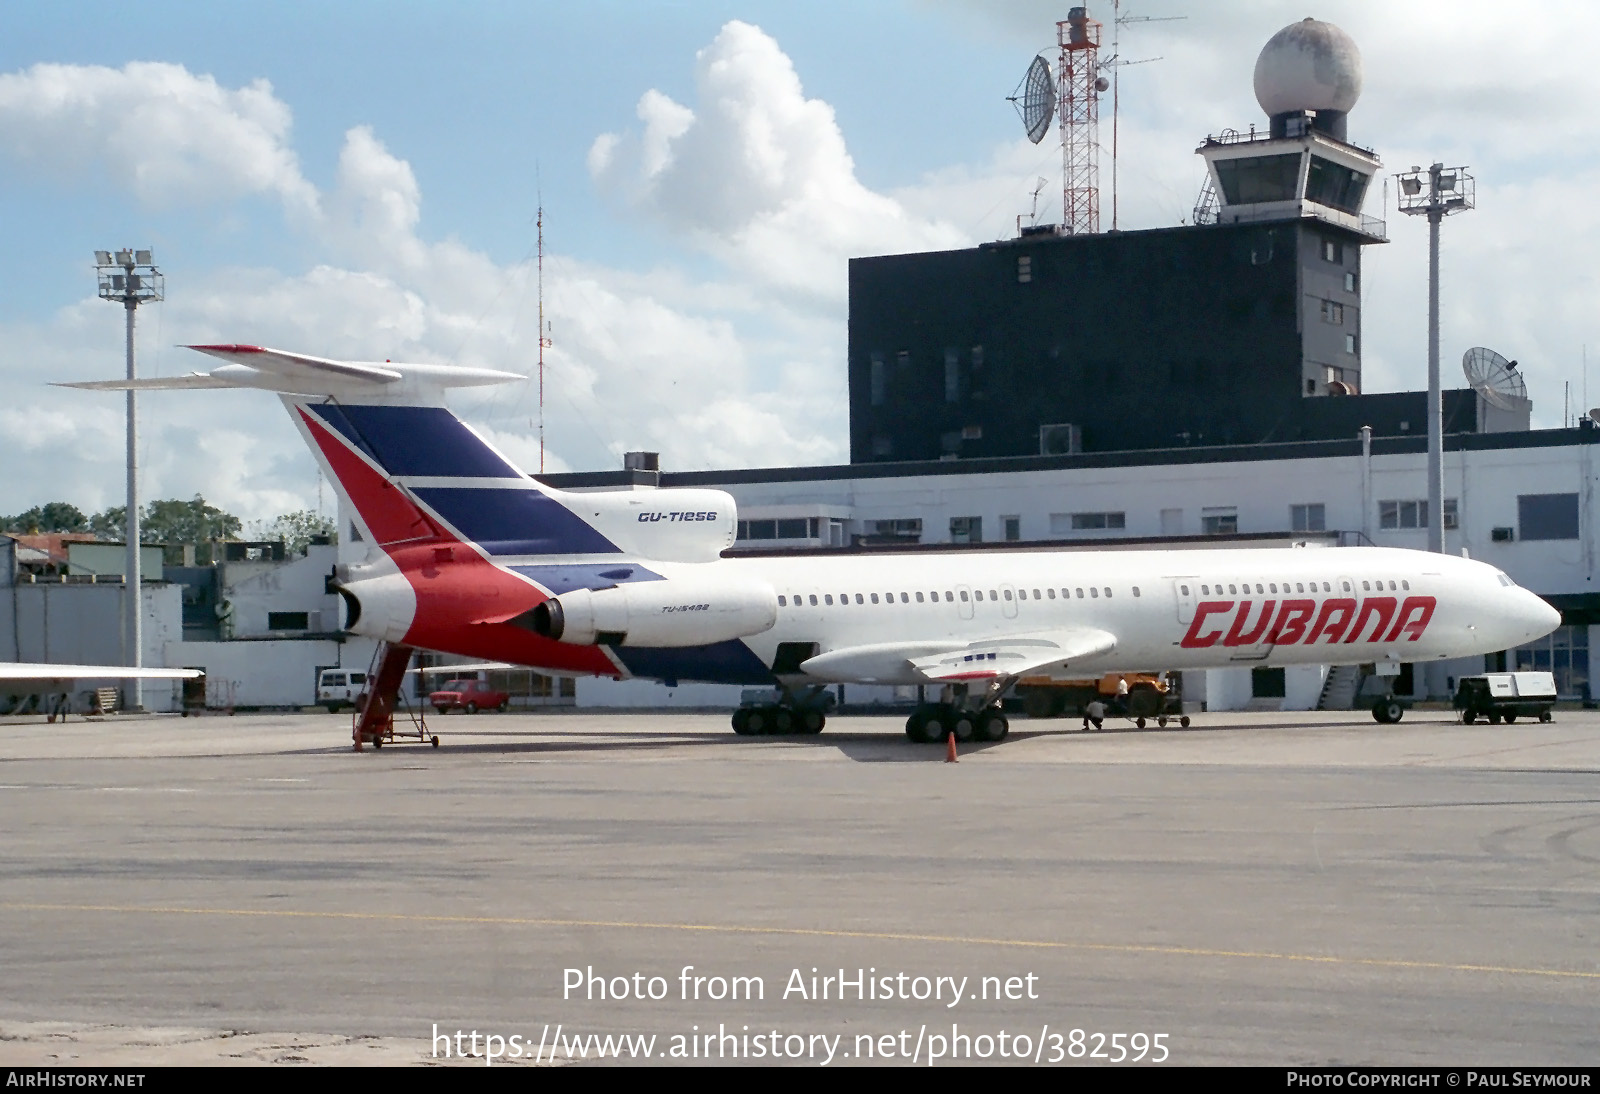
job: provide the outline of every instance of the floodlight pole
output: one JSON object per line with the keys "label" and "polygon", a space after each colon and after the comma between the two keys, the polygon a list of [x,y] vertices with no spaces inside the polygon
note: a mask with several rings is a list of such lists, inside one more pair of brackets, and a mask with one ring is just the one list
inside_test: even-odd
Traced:
{"label": "floodlight pole", "polygon": [[[131,668],[142,668],[142,585],[140,513],[138,488],[136,392],[130,388],[126,393],[126,485],[124,609],[124,658]],[[163,299],[164,279],[151,261],[151,252],[127,250],[96,253],[100,298],[122,303],[125,310],[125,356],[127,380],[136,380],[135,317],[138,304]],[[143,710],[141,682],[137,678],[126,681],[122,706],[127,710]]]}
{"label": "floodlight pole", "polygon": [[1440,226],[1445,215],[1474,207],[1474,179],[1462,168],[1446,169],[1442,163],[1434,163],[1425,172],[1418,167],[1396,176],[1400,183],[1399,210],[1410,215],[1426,215],[1429,223],[1428,364],[1428,408],[1427,431],[1428,453],[1428,550],[1442,554],[1445,549],[1442,430],[1442,397],[1439,354],[1440,348],[1439,282],[1440,258]]}
{"label": "floodlight pole", "polygon": [[[1444,214],[1437,201],[1430,203],[1427,213],[1429,224],[1428,362],[1428,417],[1427,421],[1429,533],[1428,550],[1437,553],[1444,553],[1442,419],[1442,387],[1440,365],[1439,275],[1440,227]],[[1430,169],[1432,192],[1437,192],[1438,175],[1441,165],[1436,163]]]}

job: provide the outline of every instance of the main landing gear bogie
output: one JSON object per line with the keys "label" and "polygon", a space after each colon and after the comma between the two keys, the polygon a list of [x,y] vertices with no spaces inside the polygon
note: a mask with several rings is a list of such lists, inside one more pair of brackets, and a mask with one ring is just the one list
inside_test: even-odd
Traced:
{"label": "main landing gear bogie", "polygon": [[972,710],[948,704],[925,704],[915,710],[906,723],[906,735],[917,743],[940,743],[953,733],[958,742],[980,741],[995,742],[1005,739],[1009,731],[1009,721],[998,708],[991,707],[980,710]]}
{"label": "main landing gear bogie", "polygon": [[821,733],[826,723],[826,715],[816,709],[793,709],[777,705],[762,705],[738,708],[732,715],[732,727],[737,735],[748,736],[803,734],[809,735]]}

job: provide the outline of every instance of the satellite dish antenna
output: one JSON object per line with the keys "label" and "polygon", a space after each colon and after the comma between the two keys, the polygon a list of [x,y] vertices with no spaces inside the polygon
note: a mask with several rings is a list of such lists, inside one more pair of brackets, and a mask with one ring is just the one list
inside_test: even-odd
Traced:
{"label": "satellite dish antenna", "polygon": [[1491,405],[1504,410],[1518,409],[1511,400],[1527,400],[1526,382],[1517,369],[1517,362],[1508,360],[1498,353],[1485,347],[1473,347],[1463,355],[1463,368],[1469,384]]}
{"label": "satellite dish antenna", "polygon": [[1018,87],[1009,99],[1017,109],[1024,123],[1029,140],[1037,145],[1048,131],[1054,116],[1056,103],[1055,81],[1048,62],[1042,54],[1035,57]]}

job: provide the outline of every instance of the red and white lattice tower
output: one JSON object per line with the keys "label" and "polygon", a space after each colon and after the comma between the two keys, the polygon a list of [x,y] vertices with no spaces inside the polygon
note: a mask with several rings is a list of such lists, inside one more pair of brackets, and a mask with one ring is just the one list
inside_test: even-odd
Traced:
{"label": "red and white lattice tower", "polygon": [[1066,21],[1057,22],[1059,53],[1058,76],[1059,81],[1058,110],[1063,158],[1063,208],[1062,231],[1068,235],[1099,233],[1098,153],[1098,96],[1105,88],[1098,61],[1102,24],[1089,18],[1085,7],[1074,7]]}

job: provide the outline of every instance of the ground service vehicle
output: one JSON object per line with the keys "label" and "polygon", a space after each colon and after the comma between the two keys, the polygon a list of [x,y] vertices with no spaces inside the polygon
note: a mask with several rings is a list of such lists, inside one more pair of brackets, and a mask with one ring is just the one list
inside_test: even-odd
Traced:
{"label": "ground service vehicle", "polygon": [[1117,696],[1119,680],[1127,683],[1127,694],[1123,710],[1118,712],[1134,719],[1159,719],[1164,726],[1167,714],[1179,715],[1181,710],[1172,709],[1170,700],[1175,698],[1164,673],[1109,673],[1096,678],[1056,680],[1040,676],[1022,677],[1015,686],[1014,693],[1026,714],[1031,718],[1080,717],[1088,703],[1097,697],[1111,708]]}
{"label": "ground service vehicle", "polygon": [[356,706],[360,695],[366,689],[367,673],[334,668],[320,670],[316,698],[317,705],[325,706],[330,713],[336,713],[343,708]]}
{"label": "ground service vehicle", "polygon": [[476,679],[458,679],[446,681],[439,689],[429,693],[429,702],[439,714],[444,714],[451,710],[462,710],[468,714],[474,714],[481,710],[490,709],[504,712],[509,706],[509,693],[492,687],[488,681]]}
{"label": "ground service vehicle", "polygon": [[1465,724],[1471,724],[1481,717],[1493,724],[1512,723],[1519,717],[1537,718],[1543,723],[1551,719],[1550,711],[1557,697],[1553,674],[1548,672],[1512,672],[1461,678],[1452,704]]}

